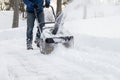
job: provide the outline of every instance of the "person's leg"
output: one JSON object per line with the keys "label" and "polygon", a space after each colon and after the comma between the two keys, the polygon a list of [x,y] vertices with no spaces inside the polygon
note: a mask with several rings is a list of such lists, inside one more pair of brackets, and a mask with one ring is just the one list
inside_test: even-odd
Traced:
{"label": "person's leg", "polygon": [[27,49],[30,48],[32,49],[32,45],[33,35],[33,29],[34,25],[35,17],[34,13],[31,13],[27,12],[27,34],[26,32],[27,36],[27,40],[26,38],[27,42]]}
{"label": "person's leg", "polygon": [[[44,17],[44,12],[39,13],[37,14],[38,22],[41,23],[45,22]],[[38,28],[36,35],[35,43],[39,43],[39,40],[41,35],[39,30]],[[41,30],[44,25],[45,24],[43,24],[38,26],[38,27],[40,27]],[[38,45],[38,47],[39,47],[39,46]]]}

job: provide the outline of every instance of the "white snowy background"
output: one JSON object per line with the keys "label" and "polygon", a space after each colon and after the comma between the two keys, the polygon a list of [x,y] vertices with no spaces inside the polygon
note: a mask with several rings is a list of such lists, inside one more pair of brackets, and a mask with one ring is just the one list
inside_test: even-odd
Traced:
{"label": "white snowy background", "polygon": [[[65,18],[63,27],[69,31],[73,34],[75,39],[74,42],[74,48],[67,49],[63,46],[62,45],[58,45],[54,51],[50,54],[49,55],[45,55],[41,54],[38,48],[33,43],[34,50],[26,50],[26,20],[25,20],[20,17],[20,19],[19,28],[13,29],[11,28],[12,20],[12,16],[13,12],[9,11],[1,11],[0,14],[0,80],[120,80],[120,6],[112,6],[114,5],[109,6],[97,7],[92,8],[94,7],[88,9],[87,19],[82,19],[81,15],[82,15],[81,7],[78,7],[80,3],[79,2],[78,0],[74,0],[74,2],[69,5],[64,11],[64,14]],[[36,26],[34,29],[36,30]]]}

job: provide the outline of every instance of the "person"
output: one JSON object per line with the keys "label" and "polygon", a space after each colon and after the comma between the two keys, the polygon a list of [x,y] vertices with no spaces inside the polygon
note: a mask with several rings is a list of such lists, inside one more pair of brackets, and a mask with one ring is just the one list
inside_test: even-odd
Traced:
{"label": "person", "polygon": [[[27,50],[32,49],[33,49],[32,45],[33,35],[33,30],[35,19],[36,17],[34,9],[35,11],[36,9],[38,21],[39,23],[44,22],[44,16],[43,7],[44,9],[43,5],[45,1],[45,7],[48,8],[49,8],[50,4],[50,0],[44,0],[46,1],[42,0],[23,0],[23,1],[26,5],[27,19],[27,32],[26,30],[27,38],[26,40]],[[39,30],[37,30],[35,42],[36,43],[39,41],[40,37],[40,35]],[[45,25],[39,25],[40,29],[41,28]]]}

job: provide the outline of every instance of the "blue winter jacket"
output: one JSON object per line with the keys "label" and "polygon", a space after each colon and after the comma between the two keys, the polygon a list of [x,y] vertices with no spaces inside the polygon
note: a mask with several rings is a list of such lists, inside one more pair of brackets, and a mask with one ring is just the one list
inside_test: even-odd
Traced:
{"label": "blue winter jacket", "polygon": [[[37,4],[38,5],[37,12],[42,12],[43,10],[43,6],[44,0],[23,0],[23,1],[26,5],[26,11],[29,12],[34,12],[33,4]],[[45,0],[46,5],[47,4],[50,4],[50,0]]]}

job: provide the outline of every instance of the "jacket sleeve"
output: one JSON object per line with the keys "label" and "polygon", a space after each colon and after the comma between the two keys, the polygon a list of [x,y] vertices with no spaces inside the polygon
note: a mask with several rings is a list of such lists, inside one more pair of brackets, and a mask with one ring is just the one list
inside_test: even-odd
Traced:
{"label": "jacket sleeve", "polygon": [[24,3],[29,7],[30,7],[34,4],[28,0],[23,0]]}
{"label": "jacket sleeve", "polygon": [[47,4],[50,4],[50,0],[45,0],[46,5]]}

